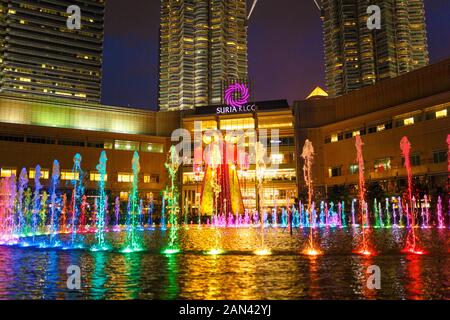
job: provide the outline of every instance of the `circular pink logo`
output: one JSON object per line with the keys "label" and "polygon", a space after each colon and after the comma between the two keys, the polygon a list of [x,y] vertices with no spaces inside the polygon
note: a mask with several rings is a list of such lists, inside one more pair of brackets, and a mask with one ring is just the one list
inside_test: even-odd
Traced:
{"label": "circular pink logo", "polygon": [[244,84],[238,83],[234,83],[229,86],[225,91],[225,101],[227,105],[234,107],[241,107],[248,103],[250,95],[249,96],[249,91],[246,85]]}

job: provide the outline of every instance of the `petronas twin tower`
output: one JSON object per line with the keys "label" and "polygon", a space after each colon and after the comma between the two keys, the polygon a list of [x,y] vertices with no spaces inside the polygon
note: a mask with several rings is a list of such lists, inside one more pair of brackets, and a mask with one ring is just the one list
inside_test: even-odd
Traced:
{"label": "petronas twin tower", "polygon": [[223,86],[227,81],[247,78],[247,34],[246,19],[247,9],[246,0],[161,0],[160,55],[159,106],[161,110],[180,110],[222,103],[223,99]]}
{"label": "petronas twin tower", "polygon": [[[328,92],[331,96],[341,95],[384,79],[393,77],[427,65],[429,61],[428,54],[424,7],[423,0],[321,0],[322,11],[325,57],[326,84]],[[376,5],[380,8],[381,28],[372,30],[367,27],[368,14],[367,10],[369,5]]]}
{"label": "petronas twin tower", "polygon": [[[223,103],[224,85],[231,81],[248,79],[247,39],[247,9],[246,0],[161,0],[160,55],[159,106],[161,110],[180,110]],[[423,0],[323,0],[318,2],[322,11],[324,42],[326,85],[330,96],[341,95],[384,79],[391,78],[424,66],[429,63]],[[379,5],[381,16],[381,29],[372,30],[367,27],[368,9],[372,5]]]}

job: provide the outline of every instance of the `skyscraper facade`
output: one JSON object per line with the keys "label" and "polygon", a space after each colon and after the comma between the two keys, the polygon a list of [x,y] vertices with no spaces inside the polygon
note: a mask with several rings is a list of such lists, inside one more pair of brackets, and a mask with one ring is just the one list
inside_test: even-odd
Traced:
{"label": "skyscraper facade", "polygon": [[[78,0],[74,1],[60,0],[56,1],[50,0],[29,1],[19,0],[6,1],[0,0],[0,73],[1,77],[0,86],[0,93],[12,93],[26,95],[35,95],[67,98],[96,103],[100,102],[103,41],[104,10],[105,0]],[[70,5],[77,5],[81,12],[81,28],[71,30],[67,25],[68,15],[67,10]]]}
{"label": "skyscraper facade", "polygon": [[[424,6],[423,0],[322,0],[322,13],[325,56],[326,86],[331,96],[341,95],[353,90],[369,85],[386,78],[391,78],[424,66],[429,62],[428,53]],[[378,5],[381,13],[381,29],[369,29],[367,25],[368,16],[367,9],[370,5]]]}
{"label": "skyscraper facade", "polygon": [[246,0],[161,0],[159,94],[159,106],[161,110],[177,110],[190,109],[196,107],[223,103],[223,85],[226,81],[242,79],[247,79],[248,66],[247,59]]}

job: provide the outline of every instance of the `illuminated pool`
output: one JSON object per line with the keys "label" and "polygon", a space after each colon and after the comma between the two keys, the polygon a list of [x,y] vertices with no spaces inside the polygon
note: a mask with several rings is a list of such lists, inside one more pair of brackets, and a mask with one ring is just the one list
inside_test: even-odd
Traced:
{"label": "illuminated pool", "polygon": [[[119,250],[126,233],[118,232],[105,233],[106,241],[112,245],[111,252],[94,252],[83,249],[76,250],[48,249],[34,247],[0,246],[0,299],[234,299],[449,299],[450,260],[447,229],[417,229],[423,247],[427,253],[422,255],[401,254],[406,235],[406,229],[373,229],[370,239],[376,255],[362,255],[351,253],[357,245],[354,228],[326,228],[318,230],[317,238],[322,254],[315,256],[304,255],[301,251],[307,246],[309,228],[294,229],[291,237],[289,229],[277,228],[265,228],[265,245],[270,251],[266,254],[254,254],[260,243],[260,228],[218,228],[220,252],[209,252],[217,246],[214,228],[192,226],[188,229],[180,228],[179,247],[180,251],[169,254],[161,253],[165,247],[170,231],[152,230],[140,231],[144,239],[145,251],[129,253],[123,253]],[[67,290],[67,268],[72,265],[80,266],[81,272],[81,290]],[[381,273],[381,289],[367,289],[367,268],[372,265],[380,266]],[[93,234],[85,234],[84,243],[95,242]]]}

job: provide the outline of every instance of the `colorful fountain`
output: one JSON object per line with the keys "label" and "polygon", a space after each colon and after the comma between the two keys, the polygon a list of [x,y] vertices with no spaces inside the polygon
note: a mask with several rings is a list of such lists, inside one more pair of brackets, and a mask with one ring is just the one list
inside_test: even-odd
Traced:
{"label": "colorful fountain", "polygon": [[180,159],[176,150],[175,146],[172,146],[169,151],[167,162],[165,163],[165,167],[168,173],[169,177],[169,184],[166,188],[164,193],[167,200],[167,207],[169,215],[169,222],[170,226],[169,235],[169,242],[167,247],[163,251],[164,254],[171,254],[178,253],[180,250],[178,246],[178,215],[180,211],[178,200],[179,196],[178,190],[176,186],[176,178],[177,174],[180,164]]}
{"label": "colorful fountain", "polygon": [[136,150],[133,155],[132,162],[132,170],[133,172],[132,185],[129,197],[128,212],[128,223],[126,227],[126,239],[125,246],[122,250],[122,252],[127,253],[140,251],[144,250],[143,244],[142,237],[138,228],[139,216],[140,212],[139,207],[139,201],[138,186],[140,167],[139,156]]}
{"label": "colorful fountain", "polygon": [[[182,248],[178,235],[189,231],[178,228],[181,217],[177,175],[181,161],[175,147],[171,147],[165,165],[169,178],[167,187],[163,193],[159,224],[153,217],[154,210],[153,197],[148,203],[148,218],[144,216],[147,212],[138,189],[140,166],[138,153],[134,152],[131,164],[133,172],[127,206],[126,219],[120,219],[121,201],[117,196],[109,203],[106,187],[106,152],[102,150],[97,167],[98,183],[97,193],[86,195],[83,184],[84,174],[81,168],[81,154],[76,154],[73,159],[73,167],[70,184],[60,187],[60,164],[55,159],[48,186],[44,185],[43,173],[39,165],[32,169],[34,183],[29,187],[27,170],[23,167],[17,179],[14,175],[0,179],[0,245],[18,245],[24,247],[32,246],[36,248],[61,248],[68,250],[89,248],[93,251],[115,251],[119,249],[107,241],[109,231],[125,232],[125,242],[119,245],[120,251],[127,253],[145,250],[143,236],[145,232],[152,232],[159,227],[163,231],[168,228],[167,244],[161,253],[170,254],[181,252]],[[206,221],[207,228],[200,228],[198,232],[212,232],[212,245],[205,253],[215,255],[223,253],[222,240],[224,227],[252,228],[257,234],[257,246],[251,250],[254,254],[263,255],[272,254],[266,243],[267,228],[281,226],[280,233],[290,225],[292,230],[308,228],[307,246],[302,253],[314,256],[322,253],[316,241],[316,234],[344,228],[351,223],[351,233],[357,235],[356,253],[369,256],[375,253],[369,240],[373,228],[391,229],[397,234],[403,227],[406,237],[403,252],[417,254],[426,253],[420,246],[419,230],[434,229],[445,229],[447,225],[447,199],[445,194],[421,194],[414,192],[410,156],[411,145],[406,137],[401,140],[400,147],[404,157],[408,186],[407,193],[374,200],[370,208],[366,200],[366,191],[364,175],[363,143],[360,136],[356,136],[355,144],[359,173],[358,198],[349,203],[339,200],[334,202],[322,200],[315,203],[312,172],[314,150],[310,141],[306,141],[301,155],[304,161],[303,173],[308,199],[293,204],[287,196],[285,207],[275,202],[274,208],[265,208],[262,199],[263,182],[266,176],[267,150],[258,142],[255,148],[255,180],[258,193],[258,210],[244,208],[241,212],[222,192],[232,192],[231,200],[237,195],[223,183],[224,175],[218,172],[223,169],[220,140],[211,139],[208,169],[202,191],[209,189],[211,193],[207,197],[202,193],[202,205],[212,208],[211,219]],[[235,167],[230,161],[228,171],[230,179],[234,176]],[[108,206],[113,211],[112,218],[108,218]],[[125,226],[121,226],[120,220],[126,220]],[[71,190],[64,190],[68,186],[72,186]]]}
{"label": "colorful fountain", "polygon": [[[263,144],[259,140],[255,145],[255,162],[256,168],[255,172],[256,174],[257,188],[258,198],[257,196],[258,205],[257,207],[259,208],[261,213],[263,210],[263,182],[265,175],[267,159],[267,151]],[[260,248],[255,251],[255,254],[260,255],[268,255],[272,253],[265,245],[264,240],[264,226],[265,228],[264,214],[260,213],[260,236],[261,240],[260,244]]]}
{"label": "colorful fountain", "polygon": [[404,161],[407,174],[408,190],[408,198],[406,214],[409,222],[409,229],[407,235],[405,249],[404,247],[403,252],[417,254],[422,254],[425,252],[418,247],[418,238],[415,232],[415,203],[413,195],[413,187],[411,166],[410,159],[410,155],[411,145],[407,137],[403,137],[400,142],[400,147],[405,161]]}
{"label": "colorful fountain", "polygon": [[[92,247],[91,251],[100,251],[109,250],[110,246],[106,243],[105,238],[105,223],[107,208],[107,197],[105,191],[106,164],[107,160],[106,152],[102,151],[99,159],[99,163],[97,166],[97,170],[100,176],[98,187],[99,192],[98,199],[98,210],[95,223],[96,227],[95,232],[96,244]],[[131,248],[135,248],[135,246],[132,242]]]}
{"label": "colorful fountain", "polygon": [[369,224],[367,205],[365,198],[365,194],[366,190],[365,186],[364,167],[364,160],[362,152],[362,147],[364,144],[361,139],[360,135],[356,135],[355,140],[355,145],[357,153],[357,157],[359,176],[359,193],[358,191],[359,199],[359,209],[361,220],[361,236],[362,234],[361,248],[358,248],[356,252],[360,254],[367,255],[372,255],[373,252],[368,243],[367,227]]}
{"label": "colorful fountain", "polygon": [[311,142],[306,139],[301,156],[305,162],[303,168],[304,180],[308,190],[308,206],[307,211],[309,218],[309,238],[308,247],[302,252],[306,254],[313,256],[321,254],[321,251],[315,247],[314,238],[314,228],[315,220],[313,220],[312,202],[313,192],[312,170],[312,166],[314,155],[314,149]]}

